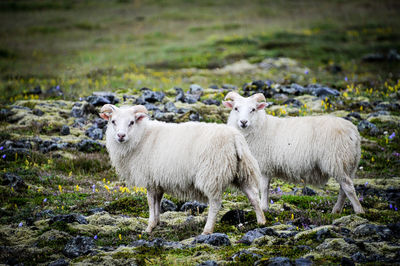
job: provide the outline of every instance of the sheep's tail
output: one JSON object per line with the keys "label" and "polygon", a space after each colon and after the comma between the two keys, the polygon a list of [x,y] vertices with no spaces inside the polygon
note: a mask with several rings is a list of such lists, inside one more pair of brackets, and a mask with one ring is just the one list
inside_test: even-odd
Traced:
{"label": "sheep's tail", "polygon": [[251,153],[249,148],[243,136],[241,135],[235,135],[235,143],[236,151],[238,159],[238,169],[237,169],[239,185],[249,184],[253,184],[259,187],[259,182],[261,178],[261,172],[257,161]]}

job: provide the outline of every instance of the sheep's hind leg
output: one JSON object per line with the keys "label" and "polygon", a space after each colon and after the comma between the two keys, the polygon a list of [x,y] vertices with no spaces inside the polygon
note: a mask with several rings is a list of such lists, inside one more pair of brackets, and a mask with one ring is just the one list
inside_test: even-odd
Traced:
{"label": "sheep's hind leg", "polygon": [[263,211],[268,211],[269,207],[269,191],[270,183],[271,179],[270,178],[263,175],[263,176],[260,181],[261,202],[261,207]]}
{"label": "sheep's hind leg", "polygon": [[208,214],[207,221],[202,234],[204,235],[211,234],[213,233],[215,224],[216,222],[217,214],[221,206],[221,204],[222,200],[220,196],[219,198],[209,198],[209,209]]}
{"label": "sheep's hind leg", "polygon": [[249,184],[241,186],[241,189],[246,195],[248,198],[252,206],[254,207],[257,219],[257,223],[262,225],[266,223],[266,220],[263,212],[260,206],[260,202],[257,187],[254,185],[247,185]]}
{"label": "sheep's hind leg", "polygon": [[162,193],[164,192],[160,190],[156,192],[156,196],[155,209],[155,219],[157,224],[160,224],[160,220],[161,206],[161,201],[164,193]]}
{"label": "sheep's hind leg", "polygon": [[332,213],[341,213],[345,202],[346,196],[345,192],[344,191],[340,185],[340,190],[339,192],[338,199],[332,211]]}
{"label": "sheep's hind leg", "polygon": [[147,234],[148,233],[151,233],[154,228],[156,227],[157,223],[156,209],[157,195],[156,191],[155,191],[148,189],[147,192],[147,198],[149,209],[149,216],[148,225],[146,229]]}
{"label": "sheep's hind leg", "polygon": [[359,201],[355,192],[354,186],[353,182],[350,177],[346,176],[344,180],[340,182],[340,185],[344,192],[351,202],[355,213],[364,213],[364,211]]}

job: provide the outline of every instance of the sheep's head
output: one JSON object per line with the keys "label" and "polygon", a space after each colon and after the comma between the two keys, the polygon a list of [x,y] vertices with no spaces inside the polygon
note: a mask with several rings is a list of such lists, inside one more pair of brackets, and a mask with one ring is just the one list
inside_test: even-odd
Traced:
{"label": "sheep's head", "polygon": [[247,98],[241,96],[235,92],[229,92],[226,96],[223,105],[228,108],[232,109],[228,121],[228,125],[236,127],[242,130],[249,128],[253,123],[257,116],[259,111],[264,112],[264,108],[267,107],[267,103],[264,101],[266,100],[263,94],[259,93],[253,95]]}
{"label": "sheep's head", "polygon": [[142,121],[143,119],[147,118],[148,111],[144,106],[140,105],[128,107],[122,107],[120,108],[110,104],[106,104],[101,108],[100,115],[102,118],[108,121],[108,130],[111,130],[115,140],[120,143],[123,143],[129,140],[129,137],[133,135],[135,131]]}

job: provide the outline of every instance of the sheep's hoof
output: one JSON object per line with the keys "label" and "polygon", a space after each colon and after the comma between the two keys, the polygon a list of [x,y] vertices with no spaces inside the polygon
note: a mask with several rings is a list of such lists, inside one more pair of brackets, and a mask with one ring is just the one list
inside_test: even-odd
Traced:
{"label": "sheep's hoof", "polygon": [[145,231],[147,233],[151,233],[153,229],[153,227],[147,227]]}
{"label": "sheep's hoof", "polygon": [[212,232],[204,231],[203,230],[202,235],[207,235],[212,234]]}

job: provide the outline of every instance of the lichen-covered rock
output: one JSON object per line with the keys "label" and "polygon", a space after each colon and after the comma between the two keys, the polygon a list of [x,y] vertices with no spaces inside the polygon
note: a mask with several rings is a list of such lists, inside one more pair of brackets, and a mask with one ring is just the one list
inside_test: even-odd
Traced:
{"label": "lichen-covered rock", "polygon": [[240,250],[240,251],[233,254],[230,259],[234,261],[235,262],[244,262],[249,263],[252,261],[256,261],[256,260],[261,258],[262,256],[259,254],[251,252],[247,250]]}
{"label": "lichen-covered rock", "polygon": [[177,205],[171,201],[167,199],[164,198],[161,202],[161,210],[162,212],[173,211],[177,211],[178,209]]}
{"label": "lichen-covered rock", "polygon": [[273,236],[277,236],[278,235],[276,231],[273,229],[266,227],[264,228],[257,228],[253,230],[248,231],[238,242],[243,243],[249,245],[256,239],[261,237],[265,235]]}
{"label": "lichen-covered rock", "polygon": [[322,226],[300,232],[299,233],[295,235],[294,239],[296,240],[305,239],[315,239],[319,241],[321,241],[326,238],[335,236],[336,234],[334,233],[335,227],[336,226],[330,225],[325,225],[327,226]]}
{"label": "lichen-covered rock", "polygon": [[86,255],[90,253],[94,250],[95,246],[94,241],[92,238],[80,236],[76,236],[78,237],[73,238],[68,242],[63,250],[63,254],[68,257],[70,258],[74,258],[79,256]]}
{"label": "lichen-covered rock", "polygon": [[4,185],[11,187],[16,191],[21,192],[27,189],[27,186],[24,181],[21,177],[15,174],[11,173],[4,173],[2,176],[2,180],[1,184]]}
{"label": "lichen-covered rock", "polygon": [[372,224],[363,224],[356,227],[353,232],[354,236],[358,238],[366,238],[369,240],[390,240],[392,237],[392,231],[388,228],[389,227]]}
{"label": "lichen-covered rock", "polygon": [[202,243],[211,245],[216,246],[229,246],[232,244],[231,243],[227,235],[226,234],[218,233],[212,233],[214,234],[206,235],[200,235],[196,237],[192,244]]}
{"label": "lichen-covered rock", "polygon": [[335,220],[334,220],[332,224],[339,227],[346,227],[351,230],[353,230],[359,225],[368,223],[368,220],[361,217],[357,215],[353,214],[354,215],[350,215],[339,218]]}
{"label": "lichen-covered rock", "polygon": [[206,208],[207,208],[207,204],[202,203],[195,201],[190,201],[185,203],[181,206],[180,211],[186,212],[189,211],[194,215],[203,213]]}
{"label": "lichen-covered rock", "polygon": [[316,250],[311,252],[307,254],[306,253],[306,257],[310,256],[314,256],[317,259],[322,258],[328,256],[338,258],[347,257],[351,257],[351,255],[359,251],[359,249],[356,244],[351,244],[347,243],[344,239],[340,238],[328,238],[321,244],[314,249]]}
{"label": "lichen-covered rock", "polygon": [[237,225],[246,222],[245,217],[245,216],[248,212],[242,210],[236,209],[235,210],[231,210],[224,214],[221,219],[221,223],[227,223],[233,225]]}
{"label": "lichen-covered rock", "polygon": [[75,214],[71,214],[59,215],[55,216],[50,219],[49,222],[50,225],[56,222],[59,222],[72,223],[76,222],[80,224],[88,224],[88,222],[84,216],[79,214],[77,214],[73,213]]}

